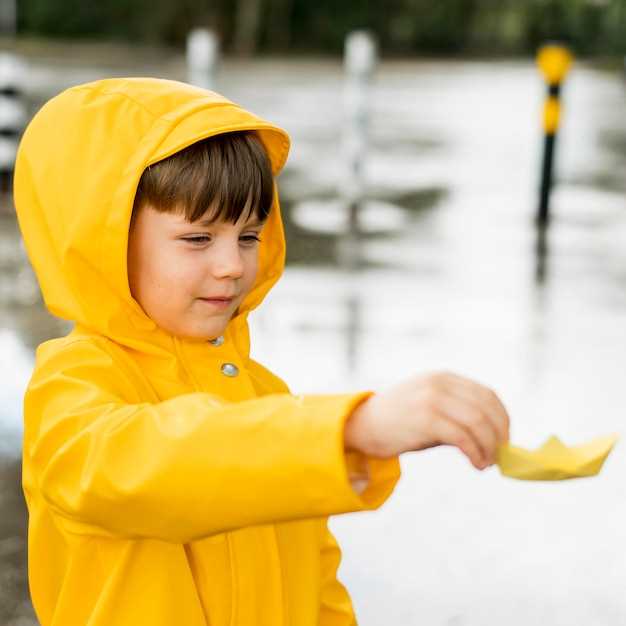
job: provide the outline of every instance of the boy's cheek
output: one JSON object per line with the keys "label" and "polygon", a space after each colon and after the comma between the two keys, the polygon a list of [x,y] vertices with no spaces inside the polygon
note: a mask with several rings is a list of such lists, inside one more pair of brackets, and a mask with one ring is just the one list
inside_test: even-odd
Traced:
{"label": "boy's cheek", "polygon": [[163,257],[160,261],[155,278],[159,289],[169,294],[169,297],[175,298],[179,294],[187,291],[193,294],[193,287],[197,281],[197,268],[187,268],[185,264],[176,259],[168,259]]}

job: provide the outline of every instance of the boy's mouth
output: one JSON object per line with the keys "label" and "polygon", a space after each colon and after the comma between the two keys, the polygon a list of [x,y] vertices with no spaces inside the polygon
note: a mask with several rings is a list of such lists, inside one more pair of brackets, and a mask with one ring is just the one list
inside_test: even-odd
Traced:
{"label": "boy's mouth", "polygon": [[213,304],[217,306],[221,306],[224,307],[230,304],[234,299],[234,297],[208,297],[206,298],[200,298],[198,299],[209,304]]}

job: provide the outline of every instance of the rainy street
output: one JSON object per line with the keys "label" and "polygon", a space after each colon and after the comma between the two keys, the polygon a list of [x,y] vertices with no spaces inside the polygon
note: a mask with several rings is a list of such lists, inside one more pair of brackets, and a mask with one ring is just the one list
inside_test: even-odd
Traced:
{"label": "rainy street", "polygon": [[[554,434],[571,445],[623,430],[626,407],[624,376],[626,364],[626,84],[622,72],[576,62],[563,88],[564,118],[556,146],[556,180],[549,231],[540,238],[535,227],[542,143],[541,112],[545,88],[532,61],[385,61],[379,66],[369,94],[370,126],[357,238],[345,240],[347,217],[339,197],[346,171],[341,145],[343,74],[339,60],[224,60],[216,88],[232,100],[284,127],[292,135],[292,153],[279,181],[288,245],[288,263],[284,276],[251,319],[252,356],[284,378],[294,393],[329,393],[362,389],[383,389],[410,376],[435,370],[451,370],[494,388],[512,416],[511,442],[532,449]],[[502,477],[495,466],[479,473],[456,449],[442,447],[401,457],[403,475],[391,499],[378,511],[332,517],[330,525],[344,551],[339,577],[350,591],[360,626],[531,626],[617,626],[626,623],[626,455],[619,441],[598,477],[559,482],[524,482]],[[25,510],[18,490],[22,395],[32,370],[34,348],[45,339],[67,333],[70,325],[47,314],[23,250],[10,199],[0,205],[0,350],[3,379],[0,401],[0,625],[31,626],[35,623],[27,598],[25,563]],[[185,80],[184,59],[144,54],[132,66],[123,52],[90,58],[58,48],[51,55],[34,49],[27,52],[30,113],[64,87],[105,76],[152,75]]]}

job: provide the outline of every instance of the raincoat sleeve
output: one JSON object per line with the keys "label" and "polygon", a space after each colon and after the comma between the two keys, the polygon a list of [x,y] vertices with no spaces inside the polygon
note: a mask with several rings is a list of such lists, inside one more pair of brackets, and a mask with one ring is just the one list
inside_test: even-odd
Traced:
{"label": "raincoat sleeve", "polygon": [[28,455],[37,487],[67,532],[129,538],[144,537],[182,543],[247,526],[377,508],[389,497],[400,475],[398,458],[368,459],[369,483],[360,494],[351,487],[347,457],[343,448],[343,427],[352,410],[368,393],[298,396],[281,393],[230,404],[206,392],[186,393],[161,402],[128,401],[135,393],[131,378],[107,352],[89,340],[78,340],[39,359],[24,398],[25,421],[24,454]]}
{"label": "raincoat sleeve", "polygon": [[356,626],[356,622],[352,602],[346,588],[337,578],[337,572],[341,559],[341,550],[334,536],[328,528],[328,519],[322,526],[323,534],[321,544],[321,585],[319,626]]}

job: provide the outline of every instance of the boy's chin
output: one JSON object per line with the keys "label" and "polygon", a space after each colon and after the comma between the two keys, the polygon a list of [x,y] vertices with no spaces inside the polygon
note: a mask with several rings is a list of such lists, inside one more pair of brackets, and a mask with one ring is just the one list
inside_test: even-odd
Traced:
{"label": "boy's chin", "polygon": [[210,318],[205,317],[204,319],[195,317],[183,320],[179,319],[172,323],[168,320],[157,321],[157,324],[164,330],[170,334],[184,341],[197,342],[206,342],[218,338],[224,334],[229,323],[233,316],[229,313],[222,315],[215,315]]}
{"label": "boy's chin", "polygon": [[195,342],[207,342],[212,341],[223,335],[225,328],[220,331],[208,333],[187,338],[187,340]]}
{"label": "boy's chin", "polygon": [[213,325],[212,327],[204,329],[177,329],[178,332],[173,333],[181,339],[193,342],[205,342],[213,340],[222,335],[226,329],[226,325]]}

